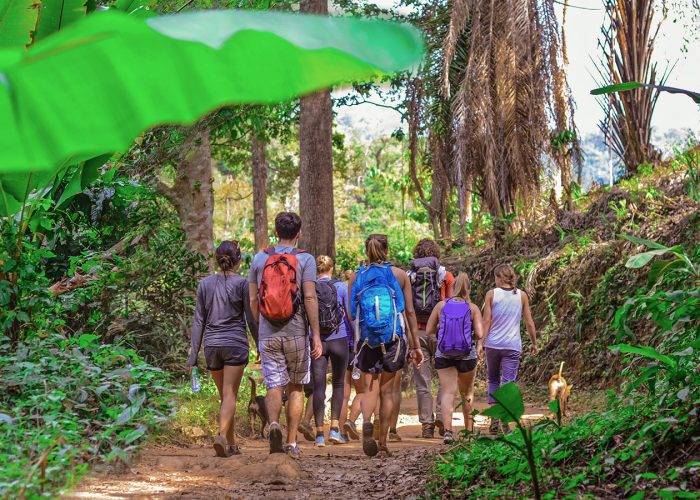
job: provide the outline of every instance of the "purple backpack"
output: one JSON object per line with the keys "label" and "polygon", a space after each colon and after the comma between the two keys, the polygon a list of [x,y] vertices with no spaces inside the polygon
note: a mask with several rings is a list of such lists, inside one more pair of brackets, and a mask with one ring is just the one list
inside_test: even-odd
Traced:
{"label": "purple backpack", "polygon": [[471,352],[472,346],[472,331],[471,310],[469,304],[465,302],[460,302],[448,299],[445,303],[441,312],[438,336],[438,348],[443,355],[450,357],[454,357],[467,355]]}

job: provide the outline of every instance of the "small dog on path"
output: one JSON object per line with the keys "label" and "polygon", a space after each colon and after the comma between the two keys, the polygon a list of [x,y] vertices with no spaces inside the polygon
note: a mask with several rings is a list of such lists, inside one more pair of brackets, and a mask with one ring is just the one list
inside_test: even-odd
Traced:
{"label": "small dog on path", "polygon": [[573,385],[569,385],[562,374],[564,364],[563,360],[560,365],[559,372],[551,377],[548,383],[549,393],[549,400],[552,401],[557,400],[559,403],[560,412],[562,416],[566,416],[567,402],[569,396]]}
{"label": "small dog on path", "polygon": [[257,395],[257,388],[255,380],[251,376],[247,376],[251,384],[251,395],[248,407],[251,435],[256,435],[254,423],[258,417],[261,421],[261,426],[259,436],[264,439],[265,437],[265,430],[269,422],[269,419],[264,396]]}

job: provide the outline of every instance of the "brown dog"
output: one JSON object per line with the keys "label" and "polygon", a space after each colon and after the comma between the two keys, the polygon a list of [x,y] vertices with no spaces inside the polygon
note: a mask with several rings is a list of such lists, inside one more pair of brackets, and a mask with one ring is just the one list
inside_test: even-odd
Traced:
{"label": "brown dog", "polygon": [[266,407],[264,396],[257,395],[256,381],[252,377],[248,376],[251,384],[251,395],[248,407],[251,435],[255,435],[255,420],[259,417],[261,421],[261,426],[259,436],[261,438],[265,438],[265,429],[269,422],[268,413]]}
{"label": "brown dog", "polygon": [[566,416],[567,401],[573,386],[568,384],[562,374],[564,364],[563,360],[560,365],[559,372],[551,377],[548,383],[549,393],[549,400],[552,401],[557,400],[559,403],[560,412],[562,416]]}

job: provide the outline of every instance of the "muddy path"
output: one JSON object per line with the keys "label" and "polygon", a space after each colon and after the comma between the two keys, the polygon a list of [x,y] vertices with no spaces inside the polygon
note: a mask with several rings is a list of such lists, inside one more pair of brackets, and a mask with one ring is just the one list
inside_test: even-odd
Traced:
{"label": "muddy path", "polygon": [[[200,499],[336,499],[389,499],[422,497],[436,455],[447,449],[438,435],[433,439],[420,439],[420,427],[417,417],[415,398],[404,398],[398,429],[402,442],[389,443],[394,456],[369,458],[363,454],[360,442],[354,441],[345,445],[329,445],[323,448],[314,448],[313,444],[302,440],[303,457],[296,461],[282,454],[269,455],[268,442],[257,439],[240,439],[243,455],[223,459],[216,458],[211,446],[191,445],[184,447],[148,445],[125,473],[94,475],[83,481],[76,491],[66,497],[73,499],[164,499],[177,498]],[[527,419],[539,419],[545,411],[543,407],[527,406]],[[486,434],[488,422],[482,417],[477,416],[476,428]],[[456,431],[464,428],[461,414],[455,414],[453,424]],[[484,409],[486,403],[477,403],[477,409]]]}

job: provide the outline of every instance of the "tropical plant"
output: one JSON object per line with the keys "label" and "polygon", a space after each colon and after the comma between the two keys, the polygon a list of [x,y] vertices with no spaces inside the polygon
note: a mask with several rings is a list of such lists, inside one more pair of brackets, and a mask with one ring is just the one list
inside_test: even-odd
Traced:
{"label": "tropical plant", "polygon": [[700,105],[700,93],[693,91],[662,85],[648,84],[632,81],[606,86],[591,90],[591,95],[599,95],[629,91],[637,89],[655,89],[673,94],[680,94],[685,95],[692,99],[696,104]]}
{"label": "tropical plant", "polygon": [[[567,130],[574,130],[572,108],[563,71],[560,32],[552,0],[507,1],[497,3],[475,0],[456,0],[452,6],[449,32],[445,40],[445,78],[448,94],[454,94],[452,103],[455,128],[456,164],[463,178],[478,179],[485,202],[493,217],[515,213],[519,199],[532,200],[539,191],[539,182],[543,156],[553,153],[550,135],[548,113],[556,116],[556,136]],[[455,55],[464,53],[458,73],[458,85],[448,85]],[[568,174],[568,156],[561,156],[563,174]]]}
{"label": "tropical plant", "polygon": [[654,22],[655,0],[604,0],[608,26],[603,29],[603,40],[600,44],[602,53],[597,68],[601,87],[608,88],[628,82],[644,82],[645,85],[628,86],[629,92],[611,93],[598,101],[605,114],[606,118],[600,122],[599,127],[613,151],[625,164],[628,175],[634,176],[640,164],[654,162],[661,156],[651,143],[651,125],[653,113],[660,91],[658,85],[663,86],[668,74],[657,75],[657,64],[652,62],[653,49],[661,22]]}

